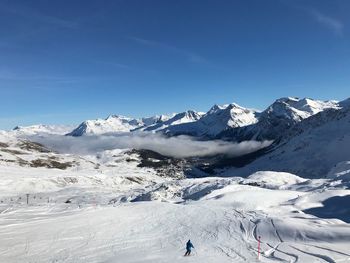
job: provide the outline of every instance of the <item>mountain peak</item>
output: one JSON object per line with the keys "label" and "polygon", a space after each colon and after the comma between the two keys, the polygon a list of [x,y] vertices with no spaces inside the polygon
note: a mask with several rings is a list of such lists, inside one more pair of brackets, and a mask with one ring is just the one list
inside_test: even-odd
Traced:
{"label": "mountain peak", "polygon": [[227,109],[235,109],[233,108],[246,109],[242,107],[236,103],[229,103],[231,104],[227,104],[221,105],[215,104],[211,107],[207,113],[207,114],[209,113],[210,114]]}
{"label": "mountain peak", "polygon": [[53,125],[39,124],[35,124],[37,125],[23,126],[16,126],[12,131],[18,134],[26,135],[43,134],[64,134],[71,130],[73,126],[69,125]]}
{"label": "mountain peak", "polygon": [[222,106],[221,106],[217,104],[215,104],[209,109],[208,113],[213,113],[226,107]]}
{"label": "mountain peak", "polygon": [[105,119],[87,120],[82,123],[75,129],[67,135],[74,136],[80,136],[88,134],[101,134],[117,132],[128,132],[139,127],[143,124],[140,120],[130,118],[118,115],[110,115]]}
{"label": "mountain peak", "polygon": [[122,115],[112,114],[113,115],[109,115],[105,120],[112,120],[117,119],[128,120],[133,119]]}
{"label": "mountain peak", "polygon": [[302,98],[302,99],[295,97],[284,97],[277,100],[272,104],[264,111],[264,115],[268,114],[277,116],[281,117],[283,116],[287,118],[292,119],[298,120],[307,118],[325,109],[332,108],[339,108],[338,102],[334,101],[324,101],[316,100],[308,98]]}

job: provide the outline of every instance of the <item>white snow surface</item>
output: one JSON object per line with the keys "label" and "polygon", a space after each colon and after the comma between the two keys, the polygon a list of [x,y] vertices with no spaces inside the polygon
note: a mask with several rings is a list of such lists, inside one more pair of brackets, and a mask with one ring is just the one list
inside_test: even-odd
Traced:
{"label": "white snow surface", "polygon": [[350,181],[350,161],[344,161],[337,164],[329,171],[327,176],[328,178],[332,178],[346,180]]}
{"label": "white snow surface", "polygon": [[129,132],[135,130],[146,127],[151,126],[157,123],[162,123],[168,121],[173,116],[164,115],[141,118],[142,119],[131,118],[119,115],[111,115],[105,119],[87,120],[80,124],[77,128],[67,134],[74,136],[93,135],[97,135],[111,133]]}
{"label": "white snow surface", "polygon": [[288,97],[286,98],[282,98],[277,100],[270,106],[268,108],[263,114],[272,114],[276,116],[283,117],[297,121],[307,118],[320,112],[331,108],[336,109],[340,108],[338,101],[323,101],[306,98],[301,99],[292,97]]}
{"label": "white snow surface", "polygon": [[258,121],[257,117],[257,113],[255,110],[244,108],[237,104],[234,103],[226,105],[220,106],[215,104],[205,115],[195,122],[182,124],[171,126],[163,131],[169,134],[189,134],[197,136],[214,136],[225,130],[229,128],[241,127],[256,123]]}
{"label": "white snow surface", "polygon": [[13,129],[11,133],[12,133],[18,136],[28,135],[49,134],[63,135],[69,132],[73,129],[74,125],[51,125],[37,124],[39,125],[23,126],[18,126]]}
{"label": "white snow surface", "polygon": [[306,181],[306,179],[300,177],[290,173],[281,172],[265,171],[259,171],[247,177],[247,178],[246,182],[256,182],[261,184],[265,186],[263,187],[274,189],[284,189],[289,186],[292,185],[298,184]]}
{"label": "white snow surface", "polygon": [[181,124],[194,122],[199,120],[204,114],[204,113],[191,110],[188,110],[188,111],[176,114],[171,118],[167,120],[163,121],[159,121],[159,122],[144,128],[143,130],[146,131],[150,131],[155,132],[160,131],[172,126]]}
{"label": "white snow surface", "polygon": [[[191,262],[195,263],[224,262],[346,262],[350,260],[349,246],[350,242],[350,208],[343,204],[349,201],[350,191],[345,183],[337,178],[317,180],[306,180],[290,173],[263,171],[254,174],[245,179],[238,177],[224,178],[214,177],[195,179],[176,179],[165,176],[159,177],[154,169],[138,167],[139,157],[135,154],[130,156],[123,150],[109,150],[90,155],[78,156],[54,153],[37,152],[19,148],[17,138],[12,135],[0,133],[0,154],[13,156],[14,162],[8,162],[6,157],[0,160],[0,253],[2,262],[125,262],[129,263],[144,262]],[[60,161],[75,161],[75,165],[66,169],[35,168],[17,164],[19,156],[24,160],[53,157]],[[184,257],[185,243],[190,238],[195,246],[191,257]],[[261,236],[261,255],[258,261],[258,250],[258,236]],[[348,170],[348,166],[339,165],[336,173],[340,174],[342,169]],[[14,150],[23,151],[18,154]]]}
{"label": "white snow surface", "polygon": [[[0,238],[0,252],[4,262],[230,262],[257,262],[257,237],[261,236],[261,262],[346,262],[350,257],[348,250],[350,239],[350,226],[337,219],[322,219],[303,213],[298,209],[306,207],[304,202],[319,207],[319,202],[326,198],[323,193],[314,192],[309,193],[292,190],[274,190],[238,184],[237,180],[216,178],[204,179],[186,179],[178,182],[151,177],[159,184],[149,185],[150,180],[144,185],[125,179],[124,169],[120,170],[118,174],[100,174],[72,172],[68,174],[55,171],[49,175],[43,171],[9,169],[0,173],[2,177],[22,182],[16,189],[8,180],[5,187],[12,190],[1,191]],[[120,202],[151,188],[155,191],[152,199],[136,202]],[[185,243],[189,238],[193,241],[195,248],[191,257],[183,257]],[[349,190],[342,190],[341,193],[329,192],[329,197],[349,195]],[[137,175],[145,181],[147,175],[141,172]],[[30,205],[26,205],[26,193],[30,193],[29,198]],[[189,199],[181,201],[179,195],[185,196]],[[70,198],[72,203],[63,203]],[[173,190],[176,194],[170,195]]]}
{"label": "white snow surface", "polygon": [[105,119],[89,120],[85,121],[81,124],[74,130],[69,135],[78,136],[96,134],[101,134],[119,132],[128,132],[143,125],[141,121],[139,120],[126,117],[117,115],[112,115]]}

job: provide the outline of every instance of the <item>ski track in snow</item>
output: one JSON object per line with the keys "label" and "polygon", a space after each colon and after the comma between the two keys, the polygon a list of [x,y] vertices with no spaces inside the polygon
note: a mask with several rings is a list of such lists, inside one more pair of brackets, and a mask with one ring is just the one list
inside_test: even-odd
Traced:
{"label": "ski track in snow", "polygon": [[[81,209],[67,206],[62,208],[62,212],[50,214],[50,206],[31,207],[19,209],[16,213],[3,213],[1,217],[0,235],[2,238],[0,252],[1,258],[9,262],[233,262],[257,262],[257,246],[256,237],[265,215],[259,213],[228,208],[217,207],[206,204],[196,204],[178,205],[166,203],[143,202],[135,204],[126,204],[115,206],[107,206],[89,207]],[[332,262],[350,257],[348,253],[319,245],[283,241],[273,219],[268,219],[269,223],[275,237],[274,242],[262,242],[262,255],[261,262],[279,261],[290,262]],[[188,238],[192,238],[195,245],[194,257],[188,258],[181,257],[184,252],[183,246]],[[4,224],[5,220],[17,222],[10,224]],[[36,215],[47,213],[47,218]]]}

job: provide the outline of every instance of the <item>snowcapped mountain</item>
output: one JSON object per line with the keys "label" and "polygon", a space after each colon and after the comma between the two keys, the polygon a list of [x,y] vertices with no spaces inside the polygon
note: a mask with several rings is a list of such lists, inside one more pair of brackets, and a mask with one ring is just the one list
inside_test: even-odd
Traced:
{"label": "snowcapped mountain", "polygon": [[66,135],[75,136],[90,135],[95,134],[95,135],[108,133],[119,132],[128,132],[139,127],[143,126],[143,122],[140,120],[126,117],[117,115],[111,115],[105,119],[87,120],[82,123],[75,129],[71,132]]}
{"label": "snowcapped mountain", "polygon": [[174,114],[169,116],[167,115],[157,115],[150,117],[145,117],[141,119],[143,126],[150,126],[160,122],[164,122],[170,119]]}
{"label": "snowcapped mountain", "polygon": [[36,125],[24,127],[16,127],[13,132],[19,135],[58,134],[66,134],[71,136],[96,135],[110,133],[141,131],[163,133],[169,136],[188,135],[208,139],[222,139],[231,141],[258,140],[278,140],[285,136],[297,124],[320,112],[330,109],[339,109],[346,105],[350,105],[350,99],[341,102],[331,101],[323,101],[306,98],[301,99],[293,97],[279,98],[265,110],[262,113],[255,110],[244,108],[234,103],[225,105],[214,105],[206,114],[190,110],[181,113],[170,115],[158,115],[139,119],[126,117],[118,115],[111,115],[105,119],[87,120],[74,129],[72,126],[54,125]]}
{"label": "snowcapped mountain", "polygon": [[233,173],[240,175],[248,175],[255,171],[266,170],[291,172],[306,178],[317,178],[321,176],[326,176],[336,164],[350,160],[350,153],[349,149],[350,141],[350,107],[349,100],[345,100],[310,117],[305,119],[286,131],[283,137],[268,154],[262,156],[252,163],[243,168],[230,170],[225,172],[227,174]]}
{"label": "snowcapped mountain", "polygon": [[340,107],[337,101],[326,101],[314,100],[306,98],[300,99],[292,97],[282,98],[277,100],[259,115],[257,122],[252,125],[241,127],[233,127],[224,131],[218,135],[219,138],[232,139],[238,141],[255,139],[256,140],[265,140],[267,139],[272,140],[279,139],[289,129],[303,120],[326,109],[339,109]]}
{"label": "snowcapped mountain", "polygon": [[198,121],[204,114],[205,113],[197,112],[192,110],[188,110],[188,111],[176,114],[171,118],[167,120],[160,120],[156,123],[145,128],[144,131],[158,131],[169,128],[169,127],[186,123],[189,123]]}
{"label": "snowcapped mountain", "polygon": [[22,126],[18,126],[13,129],[12,133],[14,133],[18,135],[28,135],[47,134],[58,134],[60,135],[65,134],[72,130],[74,126],[70,125],[48,125],[38,124],[40,125]]}
{"label": "snowcapped mountain", "polygon": [[261,116],[261,120],[265,120],[273,121],[278,118],[279,119],[283,119],[287,120],[290,124],[294,124],[313,115],[326,109],[333,108],[339,108],[338,102],[334,101],[326,101],[314,100],[306,98],[301,99],[290,97],[286,98],[282,98],[277,100],[264,111]]}
{"label": "snowcapped mountain", "polygon": [[166,134],[169,136],[187,135],[209,139],[222,139],[234,141],[255,140],[273,140],[278,139],[284,135],[286,131],[298,123],[326,109],[338,109],[341,107],[337,101],[323,101],[306,98],[301,99],[292,97],[286,97],[277,100],[262,112],[242,107],[234,103],[225,105],[214,105],[206,114],[190,110],[170,116],[164,115],[138,119],[125,117],[116,115],[111,115],[107,119],[89,120],[84,122],[67,135],[78,136],[86,134],[100,134],[118,132],[130,132],[137,131],[158,132]]}
{"label": "snowcapped mountain", "polygon": [[255,111],[250,109],[244,108],[234,103],[226,105],[221,106],[215,105],[205,114],[201,118],[194,122],[188,123],[184,123],[176,125],[171,126],[163,130],[166,134],[171,135],[178,135],[183,134],[195,136],[208,137],[213,137],[225,130],[229,128],[240,127],[253,124],[257,122],[259,113]]}
{"label": "snowcapped mountain", "polygon": [[164,115],[158,115],[150,117],[140,118],[142,119],[131,118],[123,116],[117,115],[111,115],[105,119],[87,120],[82,123],[75,129],[67,134],[67,135],[71,136],[94,135],[104,134],[108,133],[129,132],[136,130],[142,129],[142,128],[165,122],[172,118],[172,116]]}

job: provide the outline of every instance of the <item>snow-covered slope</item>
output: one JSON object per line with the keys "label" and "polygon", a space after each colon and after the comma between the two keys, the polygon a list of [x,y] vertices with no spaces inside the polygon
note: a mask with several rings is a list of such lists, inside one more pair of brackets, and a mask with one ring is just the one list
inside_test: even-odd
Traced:
{"label": "snow-covered slope", "polygon": [[225,172],[226,175],[240,175],[244,176],[260,170],[269,170],[290,172],[306,178],[317,178],[326,176],[335,165],[341,162],[350,160],[350,153],[349,149],[350,143],[350,108],[345,101],[338,104],[345,107],[335,109],[333,108],[327,109],[300,122],[292,128],[285,132],[283,139],[277,144],[272,152],[263,156],[247,166],[239,169],[231,169]]}
{"label": "snow-covered slope", "polygon": [[289,125],[294,124],[298,122],[322,111],[326,109],[333,108],[338,108],[338,102],[334,101],[323,101],[308,99],[307,98],[301,99],[290,97],[286,98],[282,98],[277,100],[264,111],[261,115],[260,120],[265,121],[275,122],[282,119],[287,121]]}
{"label": "snow-covered slope", "polygon": [[233,139],[238,141],[254,139],[259,140],[273,140],[281,138],[287,130],[303,120],[326,109],[339,109],[340,107],[337,101],[326,101],[314,100],[306,98],[302,99],[290,97],[286,98],[282,98],[277,100],[259,115],[258,121],[252,125],[241,127],[233,127],[219,134],[219,138]]}
{"label": "snow-covered slope", "polygon": [[105,119],[88,120],[83,122],[76,128],[72,131],[66,134],[72,136],[95,135],[110,133],[127,132],[137,130],[141,130],[149,126],[151,126],[168,121],[173,117],[166,115],[158,115],[150,117],[146,117],[138,119],[126,117],[118,115],[111,115]]}
{"label": "snow-covered slope", "polygon": [[344,161],[337,164],[328,172],[327,177],[328,178],[340,180],[345,180],[350,182],[350,160],[348,161]]}
{"label": "snow-covered slope", "polygon": [[78,127],[68,134],[72,136],[78,136],[95,134],[95,135],[108,133],[119,132],[128,132],[139,127],[144,126],[141,120],[126,117],[117,115],[112,115],[105,119],[89,120],[82,122]]}
{"label": "snow-covered slope", "polygon": [[157,131],[161,130],[166,129],[172,126],[181,124],[194,122],[199,120],[204,114],[200,112],[197,112],[192,110],[188,110],[188,111],[176,114],[171,118],[167,120],[159,121],[155,124],[149,126],[144,129],[144,131]]}
{"label": "snow-covered slope", "polygon": [[162,114],[163,115],[157,115],[150,117],[145,117],[141,119],[143,126],[147,127],[155,124],[160,122],[164,122],[168,120],[174,116],[175,114],[170,115],[166,115]]}
{"label": "snow-covered slope", "polygon": [[[18,137],[18,135],[11,132],[0,132],[0,167],[23,167],[27,169],[36,168],[58,169],[62,170],[71,169],[89,168],[93,169],[98,168],[100,164],[99,163],[87,160],[78,155],[66,154],[60,154],[54,150],[41,144],[22,138]],[[39,135],[44,137],[43,133]],[[53,136],[45,134],[45,136]]]}
{"label": "snow-covered slope", "polygon": [[18,126],[13,129],[12,133],[16,134],[17,135],[30,135],[49,134],[56,134],[60,135],[65,134],[71,131],[74,127],[75,126],[69,125],[48,125],[38,124],[40,125],[22,126]]}
{"label": "snow-covered slope", "polygon": [[[139,169],[127,162],[117,164],[118,168],[98,174],[91,171],[72,171],[68,172],[6,168],[0,170],[1,181],[0,188],[0,254],[4,262],[86,262],[90,263],[105,262],[145,263],[178,262],[206,263],[219,262],[292,262],[296,263],[311,262],[347,262],[350,256],[348,251],[350,239],[349,218],[343,216],[350,212],[345,202],[349,199],[350,190],[341,189],[321,190],[314,189],[318,182],[305,181],[291,174],[282,174],[274,172],[262,172],[244,180],[240,178],[212,178],[173,180],[156,177],[149,171]],[[190,257],[183,257],[186,242],[190,238],[195,247]],[[261,240],[260,250],[261,254],[258,260],[258,236]],[[251,185],[269,182],[261,188]],[[308,183],[304,191],[298,189]],[[149,199],[137,198],[141,196],[150,197]],[[333,213],[328,215],[327,209]]]}
{"label": "snow-covered slope", "polygon": [[253,110],[244,108],[234,103],[226,105],[220,106],[215,104],[205,115],[195,122],[175,125],[163,130],[166,134],[171,135],[178,135],[183,134],[195,136],[206,137],[213,137],[225,130],[229,128],[246,126],[257,122],[257,117],[259,113]]}
{"label": "snow-covered slope", "polygon": [[249,176],[248,177],[244,182],[246,184],[251,184],[255,183],[265,188],[272,189],[287,189],[292,185],[303,183],[307,180],[305,179],[290,173],[280,172],[263,171],[259,171]]}

